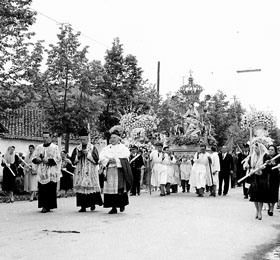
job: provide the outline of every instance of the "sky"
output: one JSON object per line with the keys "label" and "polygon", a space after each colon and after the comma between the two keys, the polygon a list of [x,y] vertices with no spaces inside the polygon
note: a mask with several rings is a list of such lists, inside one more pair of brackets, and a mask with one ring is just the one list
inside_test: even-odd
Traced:
{"label": "sky", "polygon": [[[119,37],[124,50],[124,55],[131,54],[137,57],[138,65],[144,70],[143,77],[153,84],[157,82],[157,64],[160,60],[160,93],[164,96],[169,92],[176,92],[183,83],[187,83],[189,71],[193,72],[194,83],[201,85],[204,90],[202,94],[214,94],[219,90],[226,94],[229,101],[233,102],[234,95],[248,111],[252,107],[261,110],[271,110],[277,119],[278,128],[280,124],[280,109],[278,92],[280,81],[280,17],[278,13],[280,5],[278,0],[263,1],[259,0],[167,0],[59,0],[33,0],[31,7],[38,12],[36,24],[31,28],[36,34],[35,39],[42,39],[46,41],[46,45],[57,42],[58,22],[72,24],[73,28],[82,33],[80,40],[82,46],[89,45],[89,59],[100,60],[103,64],[106,50],[111,48],[114,37]],[[261,68],[260,72],[237,73],[237,70],[249,70]]]}

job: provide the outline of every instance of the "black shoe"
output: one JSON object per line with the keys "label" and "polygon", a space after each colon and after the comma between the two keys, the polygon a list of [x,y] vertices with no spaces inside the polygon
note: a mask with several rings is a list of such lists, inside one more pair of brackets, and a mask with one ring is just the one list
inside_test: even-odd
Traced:
{"label": "black shoe", "polygon": [[125,207],[123,206],[124,207],[120,207],[120,212],[124,212],[125,211]]}
{"label": "black shoe", "polygon": [[248,196],[244,196],[244,199],[248,199]]}
{"label": "black shoe", "polygon": [[82,207],[78,212],[86,212],[86,208]]}
{"label": "black shoe", "polygon": [[223,196],[224,196],[228,195],[224,193]]}
{"label": "black shoe", "polygon": [[112,208],[108,213],[109,214],[117,214],[117,209],[116,208]]}
{"label": "black shoe", "polygon": [[268,210],[269,211],[267,211],[269,216],[273,216],[273,212],[272,212]]}
{"label": "black shoe", "polygon": [[[165,195],[164,193],[161,193],[160,196],[165,196]],[[168,195],[170,194],[167,193],[166,195]]]}
{"label": "black shoe", "polygon": [[94,211],[95,209],[95,205],[91,207],[91,211]]}
{"label": "black shoe", "polygon": [[136,196],[136,194],[130,194],[130,196]]}
{"label": "black shoe", "polygon": [[138,196],[140,196],[140,193],[137,193]]}
{"label": "black shoe", "polygon": [[41,212],[43,213],[47,213],[49,211],[45,208],[42,208]]}

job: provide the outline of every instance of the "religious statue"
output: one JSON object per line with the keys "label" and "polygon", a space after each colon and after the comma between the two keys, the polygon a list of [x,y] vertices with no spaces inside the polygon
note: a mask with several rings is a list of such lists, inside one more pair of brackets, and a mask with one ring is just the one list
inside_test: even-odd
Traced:
{"label": "religious statue", "polygon": [[184,121],[184,130],[185,136],[199,137],[197,136],[201,133],[200,127],[200,122],[199,120],[200,116],[197,110],[191,102],[188,107],[188,109],[184,116],[183,116],[185,120]]}
{"label": "religious statue", "polygon": [[212,127],[209,116],[209,113],[207,109],[204,109],[203,114],[201,116],[201,127],[202,131],[201,136],[202,134],[202,141],[203,139],[204,143],[208,143],[210,145],[214,145],[216,142],[215,138],[212,135]]}

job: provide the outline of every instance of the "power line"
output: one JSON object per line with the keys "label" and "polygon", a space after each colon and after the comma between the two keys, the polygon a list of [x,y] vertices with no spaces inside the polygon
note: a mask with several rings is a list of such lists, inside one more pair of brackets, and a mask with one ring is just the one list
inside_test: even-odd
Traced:
{"label": "power line", "polygon": [[[80,31],[73,28],[73,27],[72,25],[73,31],[82,33],[80,35],[92,41],[94,41],[94,42],[107,48],[108,48],[110,47],[100,41],[96,40],[93,38],[85,34]],[[30,7],[30,9],[31,9],[37,13],[43,16],[59,25],[62,25],[67,23],[60,22],[45,14]]]}

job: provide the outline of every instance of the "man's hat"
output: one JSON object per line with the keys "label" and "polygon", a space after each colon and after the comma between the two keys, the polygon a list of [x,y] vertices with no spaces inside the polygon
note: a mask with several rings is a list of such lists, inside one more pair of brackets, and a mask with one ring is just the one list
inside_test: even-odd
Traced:
{"label": "man's hat", "polygon": [[115,130],[111,132],[111,135],[116,135],[120,137],[121,137],[121,133],[117,130]]}
{"label": "man's hat", "polygon": [[163,147],[163,144],[161,142],[157,142],[156,141],[155,146],[159,146]]}
{"label": "man's hat", "polygon": [[133,149],[138,150],[138,147],[136,145],[132,145],[131,147],[130,145],[130,150],[135,150]]}
{"label": "man's hat", "polygon": [[78,133],[79,136],[88,136],[89,133],[87,129],[86,128],[82,128]]}

